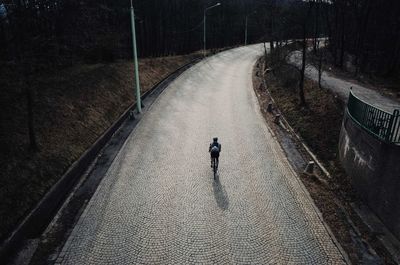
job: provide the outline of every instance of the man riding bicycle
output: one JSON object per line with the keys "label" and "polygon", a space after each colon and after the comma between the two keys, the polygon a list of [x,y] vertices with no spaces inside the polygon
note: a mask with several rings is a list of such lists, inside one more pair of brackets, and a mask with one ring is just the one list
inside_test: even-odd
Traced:
{"label": "man riding bicycle", "polygon": [[221,151],[221,145],[222,144],[218,143],[218,138],[216,137],[214,137],[212,142],[209,147],[209,151],[211,156],[211,167],[213,167],[213,158],[215,158],[218,166],[219,162],[219,155]]}

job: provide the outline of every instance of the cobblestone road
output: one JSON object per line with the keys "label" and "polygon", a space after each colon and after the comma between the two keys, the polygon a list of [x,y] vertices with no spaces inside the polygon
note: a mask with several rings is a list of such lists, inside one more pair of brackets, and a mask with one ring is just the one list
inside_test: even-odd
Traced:
{"label": "cobblestone road", "polygon": [[[123,147],[78,222],[57,261],[62,264],[223,264],[344,264],[343,258],[316,211],[308,194],[295,176],[282,151],[261,116],[252,87],[251,72],[257,57],[262,53],[261,46],[250,46],[220,53],[192,67],[172,83],[144,116]],[[223,146],[220,161],[219,181],[214,182],[209,162],[208,146],[213,136],[218,136]]]}

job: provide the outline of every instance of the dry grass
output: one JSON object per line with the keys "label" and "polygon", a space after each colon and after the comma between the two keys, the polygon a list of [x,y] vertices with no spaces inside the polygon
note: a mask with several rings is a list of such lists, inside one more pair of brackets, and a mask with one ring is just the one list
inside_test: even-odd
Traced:
{"label": "dry grass", "polygon": [[297,86],[293,89],[284,88],[276,85],[276,82],[272,81],[272,85],[268,87],[270,91],[277,103],[279,108],[284,114],[290,124],[302,137],[312,149],[316,152],[318,156],[329,165],[337,157],[338,142],[343,114],[343,107],[340,101],[336,100],[334,96],[326,90],[318,88],[318,84],[306,79],[304,91],[307,105],[306,107],[299,107],[299,102],[297,90]]}
{"label": "dry grass", "polygon": [[[34,124],[39,146],[39,152],[29,152],[28,145],[26,99],[24,88],[25,84],[14,65],[1,65],[0,78],[5,85],[0,91],[1,104],[0,117],[0,143],[1,147],[0,158],[0,239],[4,239],[15,226],[35,205],[75,160],[79,158],[85,150],[91,146],[96,140],[121,114],[134,100],[133,64],[129,62],[119,62],[110,64],[77,65],[71,68],[38,74],[31,77],[29,82],[34,93]],[[198,56],[194,55],[146,59],[140,60],[141,82],[142,92],[146,91],[174,70]]]}

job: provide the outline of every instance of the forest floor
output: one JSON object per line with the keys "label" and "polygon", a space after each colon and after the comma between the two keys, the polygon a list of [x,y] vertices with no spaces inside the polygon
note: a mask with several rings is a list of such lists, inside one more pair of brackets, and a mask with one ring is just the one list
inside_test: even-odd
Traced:
{"label": "forest floor", "polygon": [[[376,235],[371,234],[352,208],[351,204],[360,200],[352,188],[348,178],[340,164],[338,157],[338,143],[344,107],[343,102],[333,95],[331,91],[326,89],[320,89],[315,81],[306,78],[305,85],[305,96],[308,107],[299,107],[298,93],[296,84],[287,84],[288,76],[297,74],[295,69],[289,67],[287,70],[293,73],[275,74],[271,72],[265,76],[266,89],[261,78],[254,77],[254,88],[259,101],[262,112],[267,122],[276,134],[282,146],[317,206],[337,239],[348,255],[353,264],[394,264],[387,253],[377,242]],[[274,113],[282,113],[290,125],[312,151],[316,155],[331,174],[331,178],[323,177],[323,173],[316,171],[316,176],[311,176],[303,173],[303,169],[294,164],[302,164],[298,162],[292,162],[289,153],[299,152],[304,165],[308,161],[313,160],[297,140],[292,140],[293,136],[288,134],[288,130],[282,124],[278,125],[274,122],[274,115],[269,114],[266,107],[271,100],[275,102]],[[291,144],[292,151],[287,149]]]}
{"label": "forest floor", "polygon": [[[114,63],[80,64],[60,70],[56,69],[36,74],[27,80],[21,80],[15,65],[2,63],[0,67],[0,79],[3,85],[0,91],[0,97],[2,101],[0,105],[0,202],[0,241],[4,240],[15,227],[38,202],[51,186],[55,184],[64,173],[98,138],[134,101],[134,72],[133,63],[125,61],[119,61]],[[142,94],[176,69],[199,57],[199,52],[191,55],[141,59],[139,65]],[[39,148],[37,152],[30,151],[29,146],[27,111],[27,104],[25,88],[28,81],[33,94],[34,127]]]}

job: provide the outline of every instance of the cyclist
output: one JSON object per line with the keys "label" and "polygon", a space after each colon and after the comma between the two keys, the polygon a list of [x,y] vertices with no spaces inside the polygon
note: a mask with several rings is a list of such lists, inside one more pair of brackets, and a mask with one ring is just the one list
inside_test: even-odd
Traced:
{"label": "cyclist", "polygon": [[215,159],[216,157],[217,166],[219,163],[219,155],[221,151],[221,145],[222,144],[218,143],[218,138],[216,137],[214,137],[212,142],[209,147],[209,151],[211,156],[211,169],[213,166],[212,162],[214,157]]}

